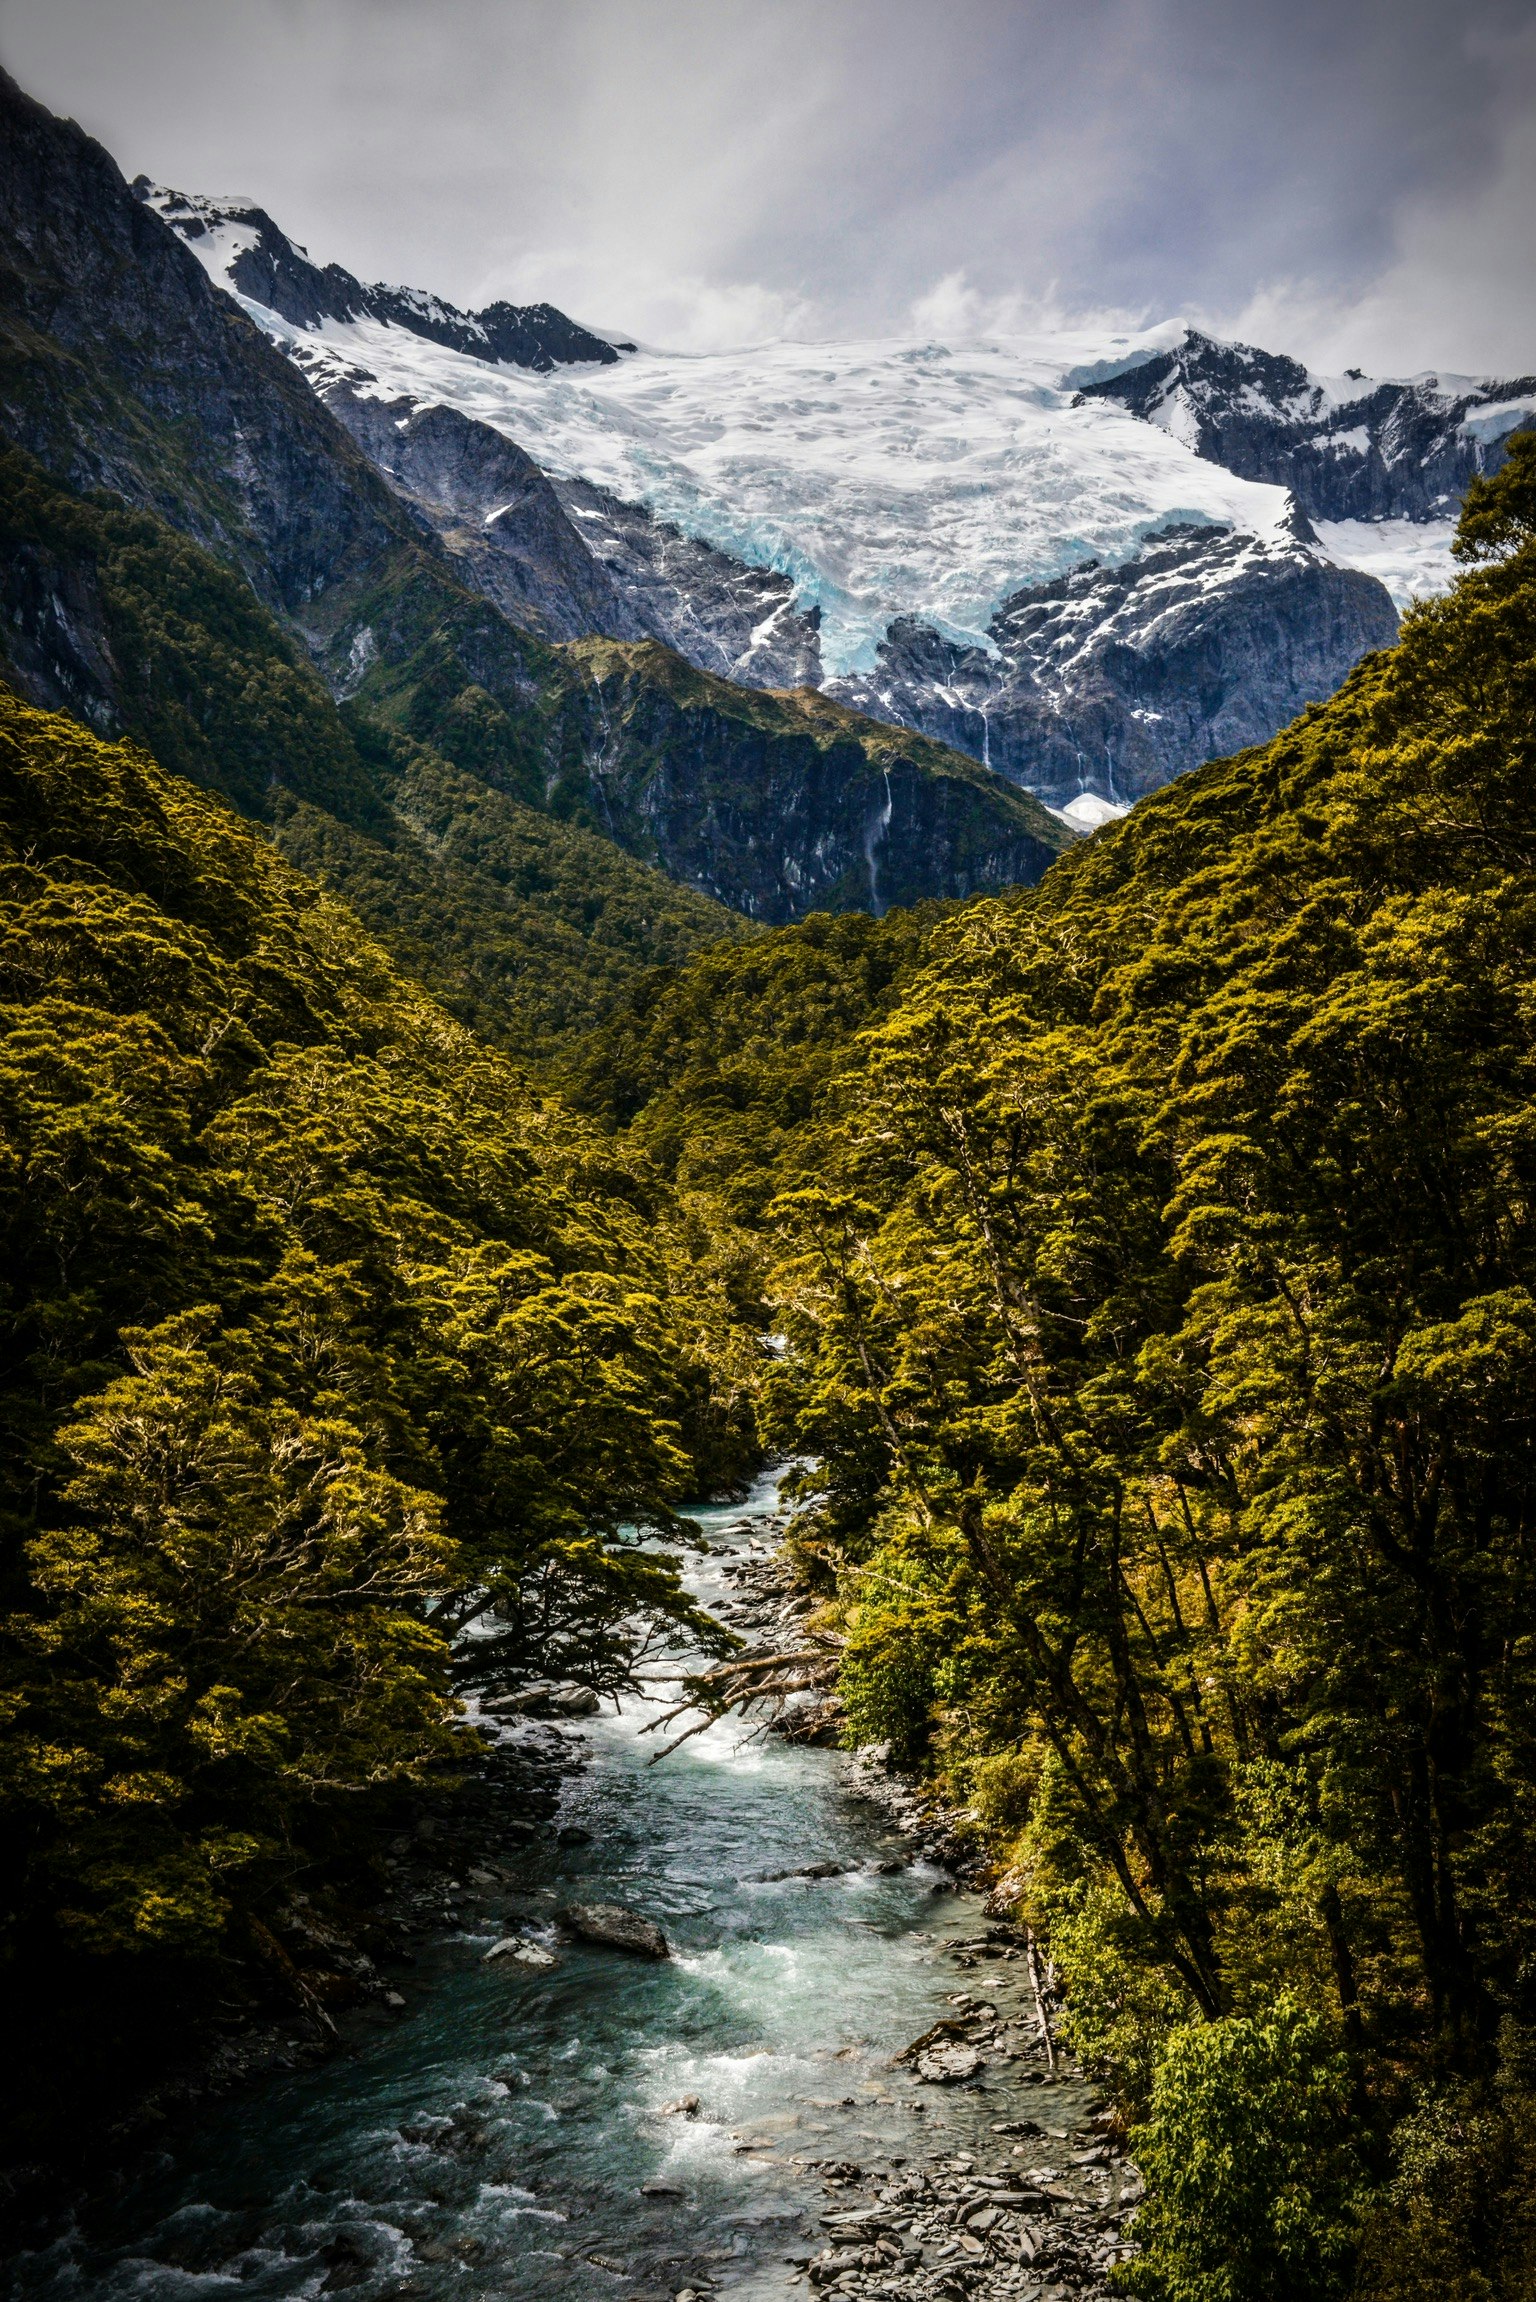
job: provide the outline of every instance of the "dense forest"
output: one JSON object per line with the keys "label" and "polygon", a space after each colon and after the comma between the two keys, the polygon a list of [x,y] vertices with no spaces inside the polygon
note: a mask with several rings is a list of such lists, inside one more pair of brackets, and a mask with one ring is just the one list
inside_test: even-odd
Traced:
{"label": "dense forest", "polygon": [[792,1346],[764,1405],[774,1435],[823,1466],[797,1535],[839,1635],[849,1739],[880,1739],[963,1799],[1000,1869],[1000,1897],[1052,1947],[1076,2050],[1115,2087],[1151,2187],[1128,2285],[1159,2302],[1255,2297],[1526,2294],[1536,2273],[1531,2191],[1536,2029],[1530,1794],[1536,1743],[1530,1531],[1536,1479],[1536,1039],[1536,438],[1468,497],[1455,592],[1413,613],[1399,642],[1269,745],[1186,776],[1059,863],[1038,888],[927,923],[802,928],[765,946],[714,951],[605,1028],[602,1090],[670,1171],[705,1177],[764,1257],[761,1286]]}
{"label": "dense forest", "polygon": [[1112,2087],[1150,2183],[1129,2286],[1154,2301],[1523,2295],[1536,2277],[1531,2191],[1536,2032],[1530,1795],[1536,1737],[1529,1523],[1536,1466],[1536,896],[1536,438],[1468,498],[1457,589],[1272,744],[1190,774],[1013,894],[753,932],[599,842],[469,778],[424,737],[330,701],[276,622],[154,515],[63,496],[19,457],[3,471],[11,540],[89,575],[140,716],[127,742],[7,696],[2,719],[5,1279],[0,1954],[32,1999],[161,2006],[234,1955],[293,1881],[340,1861],[382,1801],[468,1761],[458,1695],[544,1671],[614,1690],[658,1644],[725,1641],[688,1603],[676,1570],[688,1499],[729,1490],[771,1449],[812,1457],[791,1551],[839,1644],[846,1725],[962,1802],[1007,1906],[1050,1947],[1076,2052]]}
{"label": "dense forest", "polygon": [[369,1824],[371,1800],[461,1759],[457,1696],[467,1686],[553,1668],[597,1687],[624,1684],[642,1643],[713,1636],[680,1593],[674,1556],[641,1540],[679,1532],[678,1503],[735,1479],[754,1446],[751,1348],[706,1229],[679,1204],[400,975],[353,919],[223,804],[164,771],[147,754],[6,698],[0,728],[4,928],[4,1629],[0,1713],[0,1958],[34,1989],[11,2008],[154,2004],[201,1960],[240,1951],[252,1918]]}

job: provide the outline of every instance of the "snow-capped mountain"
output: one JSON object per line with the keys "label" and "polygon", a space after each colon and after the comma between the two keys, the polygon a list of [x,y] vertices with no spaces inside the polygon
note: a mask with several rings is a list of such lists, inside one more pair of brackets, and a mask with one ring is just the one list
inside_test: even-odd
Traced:
{"label": "snow-capped mountain", "polygon": [[1499,445],[1516,429],[1536,423],[1536,375],[1500,382],[1431,375],[1375,382],[1356,369],[1339,378],[1316,377],[1297,361],[1187,330],[1181,342],[1123,371],[1084,383],[1081,398],[1110,400],[1175,436],[1198,455],[1248,479],[1288,487],[1311,520],[1332,523],[1442,523],[1452,519],[1472,477],[1498,460]]}
{"label": "snow-capped mountain", "polygon": [[515,306],[501,301],[468,314],[426,291],[377,283],[367,287],[339,265],[315,266],[259,206],[238,201],[206,199],[172,192],[141,175],[131,187],[140,200],[158,213],[189,243],[218,283],[297,328],[371,320],[478,358],[544,372],[563,362],[617,362],[620,348],[580,327],[551,305]]}
{"label": "snow-capped mountain", "polygon": [[[1536,417],[1536,383],[1314,378],[1297,363],[1170,325],[1128,337],[1060,329],[988,343],[777,343],[706,356],[601,348],[533,370],[415,291],[318,291],[319,273],[257,209],[140,189],[296,366],[509,613],[522,584],[526,615],[548,631],[650,632],[704,667],[759,686],[815,684],[873,714],[941,736],[1059,806],[1116,807],[1213,753],[1267,737],[1395,632],[1394,605],[1446,584],[1456,503],[1472,473],[1497,461],[1507,433]],[[585,550],[595,574],[540,608],[508,562],[549,560],[550,504],[542,498],[532,528],[488,479],[498,460],[479,433],[523,449],[567,517],[558,557]],[[427,409],[450,409],[467,428],[449,517],[402,471]]]}
{"label": "snow-capped mountain", "polygon": [[[243,319],[175,231],[129,188],[108,152],[0,76],[0,671],[29,700],[148,742],[166,764],[220,790],[244,811],[294,829],[311,867],[398,948],[456,1003],[551,961],[555,982],[593,981],[594,996],[729,923],[673,901],[649,867],[760,922],[1033,883],[1068,840],[1036,800],[921,734],[872,722],[812,688],[778,696],[709,675],[658,643],[589,635],[551,646],[530,627],[529,600],[591,626],[617,596],[542,472],[506,435],[442,407],[386,411],[388,474],[357,444],[266,332]],[[525,588],[519,614],[496,612],[492,581]],[[323,691],[356,707],[340,720]]]}

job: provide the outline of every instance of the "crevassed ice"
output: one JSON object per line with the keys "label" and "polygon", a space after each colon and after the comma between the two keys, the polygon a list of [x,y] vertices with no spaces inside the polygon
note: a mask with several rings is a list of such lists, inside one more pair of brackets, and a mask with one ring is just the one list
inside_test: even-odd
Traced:
{"label": "crevassed ice", "polygon": [[1011,592],[1090,560],[1130,557],[1152,533],[1174,522],[1217,524],[1267,536],[1278,530],[1288,503],[1283,488],[1244,481],[1196,457],[1181,440],[1100,400],[1074,408],[1067,375],[1125,347],[1069,330],[962,346],[890,340],[829,344],[776,343],[702,356],[640,351],[614,366],[564,368],[546,376],[473,359],[380,321],[332,322],[306,333],[248,302],[252,317],[296,353],[318,383],[327,371],[366,370],[365,391],[447,404],[510,435],[553,474],[584,477],[742,559],[790,574],[802,606],[820,605],[827,672],[867,669],[892,617],[918,615],[955,639],[984,643],[992,612]]}

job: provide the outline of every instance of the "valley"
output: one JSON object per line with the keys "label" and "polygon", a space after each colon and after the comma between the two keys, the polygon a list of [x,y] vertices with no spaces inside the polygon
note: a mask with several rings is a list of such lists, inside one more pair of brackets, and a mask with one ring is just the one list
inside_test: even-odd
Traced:
{"label": "valley", "polygon": [[512,297],[378,283],[297,245],[262,204],[167,189],[0,73],[0,1962],[0,2191],[17,2302],[355,2294],[358,2302],[763,2302],[811,2293],[910,2302],[1519,2302],[1536,2276],[1532,1532],[1536,1503],[1536,378],[1330,373],[1187,324],[1089,320],[668,350]]}

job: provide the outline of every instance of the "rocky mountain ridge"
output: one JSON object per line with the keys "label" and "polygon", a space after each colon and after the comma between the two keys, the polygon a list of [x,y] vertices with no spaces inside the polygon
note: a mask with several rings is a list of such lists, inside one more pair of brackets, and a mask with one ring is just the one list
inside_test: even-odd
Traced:
{"label": "rocky mountain ridge", "polygon": [[991,649],[959,646],[914,619],[892,625],[872,674],[830,683],[834,694],[873,716],[913,726],[984,761],[1062,810],[1089,794],[1121,808],[1197,763],[1265,740],[1306,705],[1332,692],[1357,660],[1394,639],[1398,620],[1383,586],[1364,574],[1336,566],[1316,549],[1303,521],[1287,535],[1263,539],[1176,523],[1131,562],[1108,568],[1092,562],[1048,583],[1024,588],[1002,604],[991,624]]}
{"label": "rocky mountain ridge", "polygon": [[1326,521],[1426,520],[1452,517],[1474,475],[1497,470],[1513,432],[1536,426],[1536,375],[1501,381],[1438,378],[1374,381],[1358,370],[1326,383],[1294,359],[1241,344],[1223,343],[1190,328],[1180,344],[1081,385],[1077,401],[1110,401],[1172,433],[1200,456],[1244,478],[1286,486],[1309,518]]}
{"label": "rocky mountain ridge", "polygon": [[[540,478],[507,442],[427,419],[390,482],[285,356],[211,280],[182,237],[131,191],[101,146],[0,80],[0,436],[31,459],[14,473],[15,506],[24,506],[32,472],[54,492],[36,519],[8,505],[0,578],[16,637],[9,676],[41,701],[84,695],[104,730],[140,726],[146,681],[189,766],[258,811],[281,816],[295,798],[329,812],[334,828],[305,848],[313,859],[384,839],[390,859],[349,870],[344,889],[387,939],[437,867],[430,839],[397,809],[402,780],[433,785],[416,816],[490,819],[465,790],[595,836],[754,919],[788,919],[810,905],[869,902],[888,774],[901,802],[891,824],[889,881],[908,899],[1037,877],[1063,840],[1041,808],[917,734],[900,735],[826,701],[813,721],[794,703],[693,671],[650,638],[632,647],[619,682],[499,606],[492,580],[512,583],[511,554],[454,555],[439,530],[462,513],[445,475],[463,452],[492,458],[486,484],[524,491],[524,582],[573,603],[567,630],[590,629],[605,578]],[[263,690],[307,700],[269,720],[264,766],[226,777],[225,757],[255,740],[229,672],[233,629]],[[164,524],[140,543],[104,544],[92,517],[55,501],[95,489]],[[338,723],[306,678],[311,667],[357,718]],[[477,880],[494,906],[498,865],[481,845]],[[234,715],[216,741],[207,734],[216,690]],[[227,576],[250,588],[249,615],[228,591]],[[132,570],[154,564],[148,592]]]}
{"label": "rocky mountain ridge", "polygon": [[559,364],[615,362],[623,349],[585,329],[547,302],[521,307],[500,300],[477,312],[465,312],[429,292],[381,283],[366,285],[339,265],[316,266],[259,205],[178,193],[140,174],[131,187],[135,196],[171,225],[188,244],[218,243],[226,276],[237,292],[295,325],[309,329],[327,320],[374,319],[479,358],[544,372]]}
{"label": "rocky mountain ridge", "polygon": [[793,580],[774,570],[753,567],[587,482],[550,478],[507,434],[440,402],[380,398],[366,370],[327,359],[311,368],[299,357],[319,396],[389,483],[443,543],[468,581],[517,623],[555,640],[589,637],[661,641],[701,669],[754,688],[820,685],[819,612],[797,608]]}
{"label": "rocky mountain ridge", "polygon": [[[1144,522],[1129,556],[1085,556],[1077,567],[1005,594],[980,646],[925,616],[891,616],[870,669],[841,670],[824,656],[821,609],[781,567],[757,565],[570,468],[540,469],[512,426],[534,406],[486,398],[467,370],[457,402],[434,399],[429,378],[392,392],[393,338],[356,328],[354,358],[323,318],[344,318],[340,302],[277,292],[257,277],[258,262],[292,272],[278,229],[262,216],[259,247],[243,244],[258,214],[156,191],[157,210],[190,243],[212,277],[284,321],[277,339],[386,478],[429,523],[468,580],[514,620],[551,638],[659,639],[699,668],[759,688],[817,687],[860,710],[951,744],[1059,809],[1085,795],[1118,806],[1227,748],[1266,739],[1308,705],[1333,692],[1363,654],[1393,638],[1397,623],[1387,591],[1369,574],[1338,564],[1308,525],[1302,499],[1277,527],[1244,527],[1243,519],[1274,518],[1261,487],[1308,473],[1336,449],[1276,447],[1272,436],[1316,418],[1323,399],[1297,364],[1195,338],[1086,381],[1071,405],[1110,400],[1203,458],[1262,484],[1235,499],[1222,525],[1187,518]],[[1451,417],[1398,387],[1382,387],[1377,468],[1390,448],[1398,467],[1427,424],[1452,437]],[[1341,508],[1313,479],[1304,500]]]}

